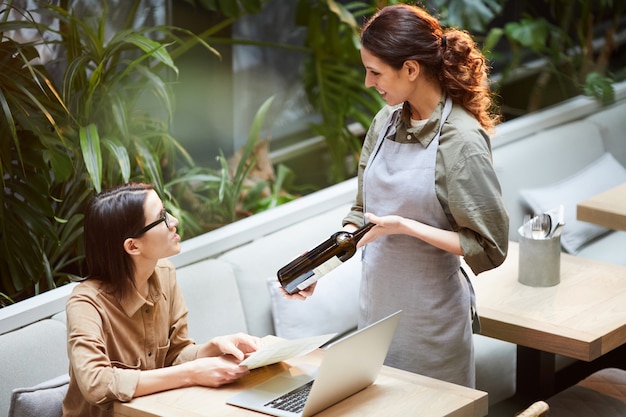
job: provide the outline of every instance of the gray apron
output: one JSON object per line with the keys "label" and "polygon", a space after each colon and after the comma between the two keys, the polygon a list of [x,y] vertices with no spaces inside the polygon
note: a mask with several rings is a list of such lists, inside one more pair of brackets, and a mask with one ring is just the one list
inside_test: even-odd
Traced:
{"label": "gray apron", "polygon": [[[470,313],[472,293],[469,282],[460,268],[460,258],[415,238],[404,235],[391,235],[379,238],[365,246],[363,252],[363,277],[361,282],[359,327],[363,327],[401,309],[403,314],[384,364],[469,387],[474,387],[475,377]],[[378,216],[397,215],[416,220],[441,229],[452,230],[435,192],[435,167],[441,129],[451,110],[452,104],[448,97],[437,135],[425,149],[417,139],[414,143],[400,143],[393,140],[401,109],[393,113],[382,130],[365,170],[363,184],[364,210]]]}

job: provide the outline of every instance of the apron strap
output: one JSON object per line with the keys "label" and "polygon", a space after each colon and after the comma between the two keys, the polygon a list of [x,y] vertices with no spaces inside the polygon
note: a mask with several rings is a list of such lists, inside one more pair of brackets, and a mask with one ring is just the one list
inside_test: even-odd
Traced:
{"label": "apron strap", "polygon": [[447,97],[446,100],[440,121],[440,123],[438,131],[436,137],[438,139],[441,133],[441,131],[445,122],[450,114],[452,110],[453,103],[450,97]]}
{"label": "apron strap", "polygon": [[476,304],[476,298],[474,289],[470,279],[468,275],[461,266],[459,269],[464,276],[468,284],[469,289],[470,293],[470,316],[472,324],[472,333],[479,334],[481,330],[480,319],[477,311]]}

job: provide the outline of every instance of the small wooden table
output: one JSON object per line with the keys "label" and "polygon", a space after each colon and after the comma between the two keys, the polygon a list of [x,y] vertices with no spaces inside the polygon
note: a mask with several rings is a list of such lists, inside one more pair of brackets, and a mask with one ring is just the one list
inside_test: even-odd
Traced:
{"label": "small wooden table", "polygon": [[478,312],[481,318],[482,334],[491,337],[517,344],[518,349],[517,377],[519,394],[531,380],[531,389],[523,395],[547,398],[554,390],[554,353],[585,361],[591,361],[626,343],[626,267],[578,257],[561,253],[560,283],[552,287],[529,287],[518,282],[518,243],[510,242],[509,253],[504,263],[499,267],[472,278],[476,294]]}
{"label": "small wooden table", "polygon": [[[424,417],[439,417],[443,416],[460,417],[482,417],[488,414],[488,400],[487,393],[389,367],[384,366],[374,384],[334,405],[316,415],[322,417],[340,416],[377,417],[382,415],[391,417],[417,415]],[[137,398],[127,403],[115,403],[114,408],[114,417],[145,417],[164,416],[169,417],[236,416],[260,416],[265,415],[256,412],[232,406],[226,404],[226,399],[242,390],[260,383],[282,371],[293,366],[299,366],[305,369],[319,365],[324,351],[318,350],[308,355],[254,370],[250,374],[233,384],[215,389],[200,387],[194,387],[172,390]]]}
{"label": "small wooden table", "polygon": [[612,229],[626,230],[626,183],[625,183],[583,201],[577,205],[577,219],[583,221],[594,223]]}

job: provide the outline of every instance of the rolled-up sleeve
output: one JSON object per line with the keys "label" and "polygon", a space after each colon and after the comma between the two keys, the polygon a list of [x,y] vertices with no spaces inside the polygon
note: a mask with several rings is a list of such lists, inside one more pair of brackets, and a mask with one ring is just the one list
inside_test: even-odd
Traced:
{"label": "rolled-up sleeve", "polygon": [[[470,141],[468,137],[456,142],[464,144],[455,157],[453,165],[448,167],[447,173],[444,181],[446,192],[447,208],[456,225],[455,229],[459,234],[462,251],[465,261],[475,274],[494,268],[500,265],[506,257],[508,249],[508,241],[509,219],[502,199],[500,186],[493,167],[488,142],[482,139]],[[460,131],[456,135],[464,135]]]}

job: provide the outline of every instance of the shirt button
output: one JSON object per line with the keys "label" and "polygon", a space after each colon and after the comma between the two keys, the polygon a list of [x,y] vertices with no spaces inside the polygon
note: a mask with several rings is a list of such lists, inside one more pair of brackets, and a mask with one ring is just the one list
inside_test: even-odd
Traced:
{"label": "shirt button", "polygon": [[148,353],[149,358],[150,356],[151,358],[152,353],[150,350]]}
{"label": "shirt button", "polygon": [[145,311],[146,314],[149,314],[150,313],[150,309],[148,308],[146,308]]}
{"label": "shirt button", "polygon": [[407,140],[411,140],[412,139],[412,135],[408,134],[407,134],[406,138]]}

